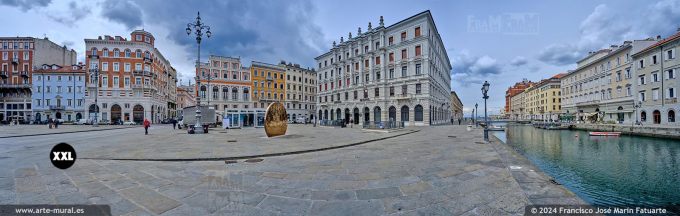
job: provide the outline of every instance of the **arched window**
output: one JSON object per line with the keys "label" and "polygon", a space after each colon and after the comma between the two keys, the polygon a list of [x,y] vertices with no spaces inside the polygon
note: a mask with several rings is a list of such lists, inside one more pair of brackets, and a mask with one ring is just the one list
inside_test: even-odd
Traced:
{"label": "arched window", "polygon": [[232,100],[237,101],[238,99],[238,91],[237,87],[233,87],[232,90]]}
{"label": "arched window", "polygon": [[654,110],[653,113],[653,123],[656,124],[660,124],[661,119],[660,115],[660,111],[658,110]]}
{"label": "arched window", "polygon": [[109,52],[107,48],[103,48],[102,52],[102,56],[105,57],[109,57]]}
{"label": "arched window", "polygon": [[93,47],[91,50],[91,55],[97,55],[97,48]]}
{"label": "arched window", "polygon": [[374,122],[381,122],[381,108],[376,106],[374,109]]}
{"label": "arched window", "polygon": [[415,113],[414,114],[415,121],[420,122],[424,121],[423,120],[423,107],[421,105],[417,105],[414,110]]}
{"label": "arched window", "polygon": [[138,48],[135,52],[136,54],[136,58],[142,58],[142,51],[139,49]]}
{"label": "arched window", "polygon": [[409,107],[407,106],[402,106],[401,109],[401,121],[404,122],[408,122],[409,120]]}
{"label": "arched window", "polygon": [[226,100],[228,99],[228,95],[229,89],[228,87],[223,87],[222,90],[223,95],[222,96],[223,99]]}
{"label": "arched window", "polygon": [[644,112],[643,110],[640,114],[640,121],[642,122],[646,122],[646,116],[647,118],[646,113],[645,110]]}
{"label": "arched window", "polygon": [[213,99],[217,99],[218,97],[219,88],[216,86],[214,86],[212,90],[212,95]]}
{"label": "arched window", "polygon": [[390,106],[392,107],[389,107],[389,111],[388,120],[390,121],[394,121],[398,120],[396,118],[396,108],[394,106]]}
{"label": "arched window", "polygon": [[206,86],[202,86],[201,85],[200,90],[199,96],[203,99],[207,98],[206,97],[206,93],[207,89]]}
{"label": "arched window", "polygon": [[120,57],[120,53],[119,49],[115,48],[113,52],[113,57]]}
{"label": "arched window", "polygon": [[248,101],[249,99],[249,90],[248,88],[244,88],[243,91],[243,97],[242,97],[244,101]]}
{"label": "arched window", "polygon": [[146,53],[145,51],[145,57],[150,59],[151,58],[150,54],[151,53],[147,51]]}
{"label": "arched window", "polygon": [[668,113],[668,122],[675,122],[675,114],[674,110],[669,110]]}
{"label": "arched window", "polygon": [[126,58],[130,58],[131,54],[131,51],[129,49],[125,49],[125,56]]}

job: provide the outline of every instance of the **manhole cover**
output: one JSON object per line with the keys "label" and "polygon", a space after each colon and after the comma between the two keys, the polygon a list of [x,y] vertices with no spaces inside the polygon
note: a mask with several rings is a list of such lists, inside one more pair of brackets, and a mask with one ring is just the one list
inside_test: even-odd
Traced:
{"label": "manhole cover", "polygon": [[238,162],[234,160],[225,160],[225,164],[233,164]]}
{"label": "manhole cover", "polygon": [[226,142],[237,142],[237,140],[229,140]]}
{"label": "manhole cover", "polygon": [[255,163],[263,161],[263,159],[259,158],[255,158],[253,159],[249,159],[245,160],[245,162],[250,163]]}

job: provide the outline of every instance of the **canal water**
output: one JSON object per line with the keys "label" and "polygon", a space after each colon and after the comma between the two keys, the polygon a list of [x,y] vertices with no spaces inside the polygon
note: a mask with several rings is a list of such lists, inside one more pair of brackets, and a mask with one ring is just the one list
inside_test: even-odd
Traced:
{"label": "canal water", "polygon": [[623,135],[619,137],[590,137],[586,131],[562,130],[551,130],[537,129],[531,126],[508,125],[506,132],[495,132],[494,135],[525,156],[543,171],[588,202],[597,205],[642,205],[657,206],[680,205],[680,141],[675,140]]}

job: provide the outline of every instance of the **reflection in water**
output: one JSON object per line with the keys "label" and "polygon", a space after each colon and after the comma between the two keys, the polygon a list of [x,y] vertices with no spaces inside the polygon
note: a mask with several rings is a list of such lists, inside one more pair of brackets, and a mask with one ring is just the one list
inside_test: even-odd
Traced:
{"label": "reflection in water", "polygon": [[547,130],[537,129],[530,126],[522,126],[510,125],[506,132],[497,132],[495,135],[524,155],[545,172],[587,201],[593,204],[612,205],[632,204],[662,206],[680,204],[680,163],[677,159],[680,148],[680,141],[665,139],[626,136],[616,137],[590,137],[585,131],[553,130]]}

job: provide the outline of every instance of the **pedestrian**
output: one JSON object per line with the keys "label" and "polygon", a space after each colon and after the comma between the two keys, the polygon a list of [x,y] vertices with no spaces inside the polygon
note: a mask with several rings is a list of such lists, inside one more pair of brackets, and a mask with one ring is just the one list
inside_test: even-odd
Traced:
{"label": "pedestrian", "polygon": [[54,119],[54,128],[57,129],[58,128],[59,120],[58,119]]}
{"label": "pedestrian", "polygon": [[150,127],[151,123],[148,119],[145,119],[143,123],[143,124],[145,131],[145,135],[148,135],[148,128]]}
{"label": "pedestrian", "polygon": [[52,119],[50,118],[49,117],[47,123],[48,121],[48,125],[49,129],[52,129]]}
{"label": "pedestrian", "polygon": [[177,121],[174,117],[171,121],[172,121],[173,126],[173,130],[175,130],[176,129]]}

